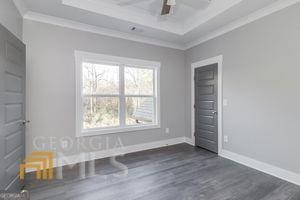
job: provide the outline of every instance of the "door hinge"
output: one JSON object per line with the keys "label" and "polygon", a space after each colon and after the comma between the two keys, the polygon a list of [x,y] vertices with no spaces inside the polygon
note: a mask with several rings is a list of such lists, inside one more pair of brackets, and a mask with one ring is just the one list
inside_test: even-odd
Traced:
{"label": "door hinge", "polygon": [[196,109],[196,105],[194,104],[193,108],[194,106],[194,109]]}

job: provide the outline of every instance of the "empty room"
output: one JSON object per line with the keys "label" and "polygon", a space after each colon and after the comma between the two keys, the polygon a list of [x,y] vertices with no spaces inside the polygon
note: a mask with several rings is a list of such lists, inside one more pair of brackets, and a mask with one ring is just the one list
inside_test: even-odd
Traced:
{"label": "empty room", "polygon": [[0,0],[0,199],[7,200],[300,200],[300,89],[300,0]]}

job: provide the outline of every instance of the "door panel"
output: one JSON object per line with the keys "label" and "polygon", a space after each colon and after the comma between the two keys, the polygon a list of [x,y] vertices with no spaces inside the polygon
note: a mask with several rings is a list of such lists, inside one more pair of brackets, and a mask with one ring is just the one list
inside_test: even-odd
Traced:
{"label": "door panel", "polygon": [[195,140],[196,146],[204,148],[217,153],[218,151],[218,118],[217,114],[218,108],[218,64],[213,64],[208,66],[200,67],[195,69],[195,131]]}
{"label": "door panel", "polygon": [[4,78],[7,85],[6,86],[6,91],[9,92],[15,92],[20,93],[22,90],[22,77],[17,76],[14,74],[8,73],[10,72],[5,72],[5,74]]}
{"label": "door panel", "polygon": [[[197,107],[198,105],[198,110],[201,111],[205,111],[212,110],[214,107],[214,101],[203,101],[199,99],[196,99],[198,104]],[[202,95],[200,94],[198,93],[198,95]],[[196,93],[197,95],[197,92]]]}
{"label": "door panel", "polygon": [[22,145],[22,140],[23,138],[22,133],[23,135],[22,131],[18,131],[18,132],[11,134],[10,133],[7,137],[6,135],[5,141],[6,147],[6,155],[11,154],[9,153],[13,153],[11,152],[16,149]]}
{"label": "door panel", "polygon": [[17,192],[23,187],[23,183],[19,179],[19,166],[24,159],[25,155],[25,128],[22,122],[25,118],[25,45],[20,41],[11,33],[0,24],[0,190],[5,190],[13,192]]}

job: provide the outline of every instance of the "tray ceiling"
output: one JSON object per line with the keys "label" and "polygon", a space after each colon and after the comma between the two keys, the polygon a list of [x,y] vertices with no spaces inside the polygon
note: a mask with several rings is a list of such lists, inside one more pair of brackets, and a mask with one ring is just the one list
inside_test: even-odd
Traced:
{"label": "tray ceiling", "polygon": [[17,6],[24,13],[24,18],[31,19],[43,18],[43,21],[50,21],[59,20],[61,24],[73,23],[73,26],[86,26],[90,29],[100,29],[93,32],[103,32],[110,33],[114,36],[123,34],[123,38],[133,39],[137,41],[147,40],[149,43],[166,44],[162,46],[167,46],[184,49],[200,38],[208,38],[208,34],[223,28],[227,25],[236,21],[244,18],[267,7],[271,8],[281,6],[285,2],[292,4],[298,0],[199,0],[176,0],[177,5],[175,6],[172,14],[165,16],[160,15],[163,0],[41,0],[13,0]]}

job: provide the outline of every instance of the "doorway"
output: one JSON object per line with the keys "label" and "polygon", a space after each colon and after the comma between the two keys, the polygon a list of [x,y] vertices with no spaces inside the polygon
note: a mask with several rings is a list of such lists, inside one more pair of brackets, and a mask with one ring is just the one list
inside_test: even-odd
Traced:
{"label": "doorway", "polygon": [[19,179],[19,167],[25,156],[25,123],[26,125],[25,116],[25,75],[26,71],[25,66],[26,65],[25,58],[25,45],[3,26],[0,24],[0,191],[19,192],[24,185],[24,182]]}
{"label": "doorway", "polygon": [[192,138],[196,146],[203,148],[216,153],[219,153],[222,148],[222,64],[223,58],[221,55],[216,57],[212,58],[195,63],[192,64]]}

